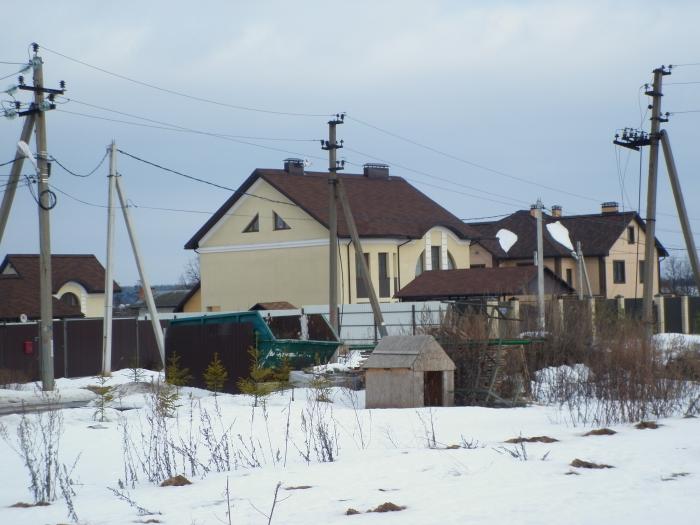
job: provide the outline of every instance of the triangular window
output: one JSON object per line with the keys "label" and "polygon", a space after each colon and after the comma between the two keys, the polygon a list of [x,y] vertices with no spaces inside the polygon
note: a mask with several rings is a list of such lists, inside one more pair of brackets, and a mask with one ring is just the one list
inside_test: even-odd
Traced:
{"label": "triangular window", "polygon": [[273,212],[274,226],[274,230],[285,230],[290,229],[290,226],[275,212]]}
{"label": "triangular window", "polygon": [[249,224],[246,227],[243,231],[243,233],[258,232],[259,232],[259,216],[260,215],[256,214]]}

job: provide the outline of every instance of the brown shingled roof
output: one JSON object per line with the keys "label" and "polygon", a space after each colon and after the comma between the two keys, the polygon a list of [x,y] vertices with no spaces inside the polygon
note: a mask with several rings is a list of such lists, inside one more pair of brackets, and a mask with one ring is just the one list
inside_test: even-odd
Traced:
{"label": "brown shingled roof", "polygon": [[[338,175],[345,188],[360,237],[420,238],[431,228],[439,225],[449,229],[462,239],[472,239],[479,236],[478,232],[469,226],[400,177],[371,178],[355,174]],[[328,227],[328,173],[308,172],[302,175],[291,175],[283,170],[273,169],[256,169],[241,186],[213,215],[185,245],[185,249],[195,249],[204,235],[219,221],[236,201],[243,196],[256,180],[263,179],[300,207],[324,226]],[[349,237],[349,233],[342,213],[338,213],[338,236]]]}
{"label": "brown shingled roof", "polygon": [[[0,266],[0,319],[15,320],[23,313],[31,319],[40,318],[39,269],[39,255],[30,255],[9,254],[5,258]],[[79,282],[89,293],[103,293],[105,276],[103,267],[93,255],[52,255],[52,293],[56,293],[67,281]],[[72,307],[54,298],[53,303],[53,313],[55,318],[72,317],[81,317],[82,313],[78,307]],[[15,270],[16,274],[2,274],[9,267]],[[120,287],[115,282],[113,291],[121,291]]]}
{"label": "brown shingled roof", "polygon": [[[528,295],[533,293],[536,288],[537,268],[533,266],[518,267],[478,268],[430,271],[424,272],[396,293],[395,297],[405,300],[455,299],[473,296],[493,296]],[[573,291],[571,287],[545,267],[545,289],[547,294],[565,294]]]}

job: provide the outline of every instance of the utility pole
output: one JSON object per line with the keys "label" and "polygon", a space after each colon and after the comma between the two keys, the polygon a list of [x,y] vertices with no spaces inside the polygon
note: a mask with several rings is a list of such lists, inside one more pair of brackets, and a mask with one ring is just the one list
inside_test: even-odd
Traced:
{"label": "utility pole", "polygon": [[543,242],[543,234],[542,213],[543,205],[541,199],[538,198],[536,205],[537,239],[537,250],[536,254],[537,258],[537,272],[538,294],[538,331],[545,332],[545,310],[544,287],[544,265]]}
{"label": "utility pole", "polygon": [[[0,246],[4,233],[11,209],[18,184],[20,180],[21,172],[25,155],[18,146],[16,151],[15,158],[0,208]],[[20,142],[28,143],[33,130],[35,119],[34,113],[26,116],[20,138]]]}
{"label": "utility pole", "polygon": [[662,66],[653,71],[654,76],[651,90],[648,90],[644,93],[652,98],[651,108],[652,112],[651,121],[649,164],[647,196],[646,231],[643,298],[643,321],[645,325],[645,332],[648,339],[653,335],[654,327],[653,304],[655,256],[655,234],[658,161],[660,134],[660,124],[669,119],[661,117],[662,78],[671,72]]}
{"label": "utility pole", "polygon": [[144,291],[144,295],[151,319],[152,326],[159,351],[163,367],[166,366],[163,334],[149,282],[147,278],[140,254],[140,250],[137,238],[132,224],[131,217],[126,197],[123,190],[120,176],[114,177],[116,189],[120,203],[136,263],[139,274]]}
{"label": "utility pole", "polygon": [[108,180],[108,210],[107,233],[106,261],[105,284],[105,302],[103,328],[103,349],[102,372],[104,375],[111,373],[112,335],[113,291],[113,255],[114,233],[114,221],[115,217],[114,206],[114,196],[116,185],[116,145],[113,140],[109,148],[110,156],[110,162]]}
{"label": "utility pole", "polygon": [[583,262],[582,257],[581,242],[577,240],[576,245],[576,249],[578,277],[579,284],[578,291],[578,299],[583,301],[584,295],[584,281]]}
{"label": "utility pole", "polygon": [[329,151],[329,175],[328,179],[329,187],[329,308],[329,322],[334,331],[339,335],[338,310],[338,241],[337,222],[338,182],[337,171],[344,169],[337,161],[336,150],[342,148],[343,141],[338,142],[336,138],[336,126],[344,122],[344,112],[328,122],[329,130],[329,137],[327,141],[321,141],[322,149]]}
{"label": "utility pole", "polygon": [[700,291],[700,265],[698,261],[698,257],[693,235],[688,217],[686,208],[674,159],[669,138],[666,130],[660,131],[660,137],[668,172],[677,209],[682,228],[690,263],[695,279],[696,286]]}

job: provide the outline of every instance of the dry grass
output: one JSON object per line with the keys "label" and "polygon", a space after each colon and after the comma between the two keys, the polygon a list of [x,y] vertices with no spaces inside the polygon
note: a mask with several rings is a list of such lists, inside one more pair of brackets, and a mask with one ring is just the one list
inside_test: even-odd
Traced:
{"label": "dry grass", "polygon": [[603,428],[599,429],[594,429],[582,435],[585,437],[592,436],[613,435],[617,433],[617,432],[611,429],[607,428]]}
{"label": "dry grass", "polygon": [[505,443],[519,444],[520,443],[537,443],[535,442],[544,443],[552,443],[560,441],[552,437],[546,436],[535,436],[527,438],[523,437],[512,438],[505,441]]}
{"label": "dry grass", "polygon": [[576,468],[597,469],[607,469],[614,468],[613,466],[605,464],[600,464],[579,459],[574,459],[569,465]]}

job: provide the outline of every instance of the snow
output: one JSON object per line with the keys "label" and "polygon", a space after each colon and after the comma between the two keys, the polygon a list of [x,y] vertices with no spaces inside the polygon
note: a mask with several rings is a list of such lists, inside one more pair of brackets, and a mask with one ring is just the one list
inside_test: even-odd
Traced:
{"label": "snow", "polygon": [[509,230],[505,229],[500,229],[496,234],[496,236],[502,249],[507,253],[513,245],[517,242],[518,238],[517,234]]}
{"label": "snow", "polygon": [[[495,523],[531,524],[650,523],[693,523],[700,486],[700,419],[668,418],[658,430],[637,430],[631,425],[614,425],[617,435],[584,437],[585,429],[555,423],[556,408],[546,406],[506,409],[471,407],[364,411],[364,393],[332,389],[332,403],[321,403],[338,437],[339,455],[333,463],[305,462],[297,451],[305,446],[300,414],[310,408],[313,390],[297,389],[269,397],[265,411],[251,408],[251,397],[227,395],[212,396],[203,390],[184,388],[176,418],[169,419],[169,428],[187,440],[191,414],[197,432],[201,409],[212,415],[211,430],[232,425],[232,435],[240,435],[245,443],[255,443],[263,466],[191,476],[192,486],[162,488],[148,482],[142,473],[135,488],[125,488],[137,505],[163,513],[156,516],[139,516],[134,508],[114,496],[106,487],[116,488],[123,475],[121,422],[125,422],[137,449],[147,429],[148,394],[139,394],[127,370],[115,374],[109,381],[142,398],[141,408],[122,412],[108,409],[108,421],[96,425],[91,407],[62,410],[65,431],[60,444],[61,461],[70,465],[80,455],[74,473],[76,495],[73,500],[80,523],[108,525],[144,522],[152,517],[171,525],[228,523],[225,490],[228,481],[232,508],[231,523],[263,524],[268,522],[257,510],[269,513],[276,483],[282,484],[272,524],[425,523],[491,525]],[[19,525],[43,523],[68,523],[65,503],[60,499],[46,507],[8,508],[17,501],[31,501],[28,474],[20,458],[0,438],[0,468],[4,481],[0,497],[0,523]],[[527,462],[511,456],[507,451],[516,449],[503,440],[520,436],[552,436],[559,443],[526,443]],[[350,507],[362,512],[388,501],[407,507],[401,512],[345,516]],[[575,469],[568,465],[575,458],[613,465],[613,469],[599,470]],[[93,377],[73,380],[60,380],[62,393],[96,383]],[[287,416],[290,422],[286,467],[274,460],[270,448],[284,452]],[[14,438],[20,415],[0,416],[10,438]],[[427,448],[432,419],[438,448]],[[472,448],[445,448],[469,442]],[[586,370],[574,367],[571,374],[585,374]],[[206,450],[200,442],[199,451],[204,457]],[[301,485],[311,488],[287,490]]]}
{"label": "snow", "polygon": [[549,233],[554,239],[557,242],[565,247],[570,251],[574,251],[574,248],[570,238],[568,229],[559,221],[547,224],[546,227]]}
{"label": "snow", "polygon": [[344,356],[339,356],[335,363],[330,363],[313,367],[313,372],[316,373],[341,372],[359,368],[365,360],[361,352],[357,350],[353,350]]}

